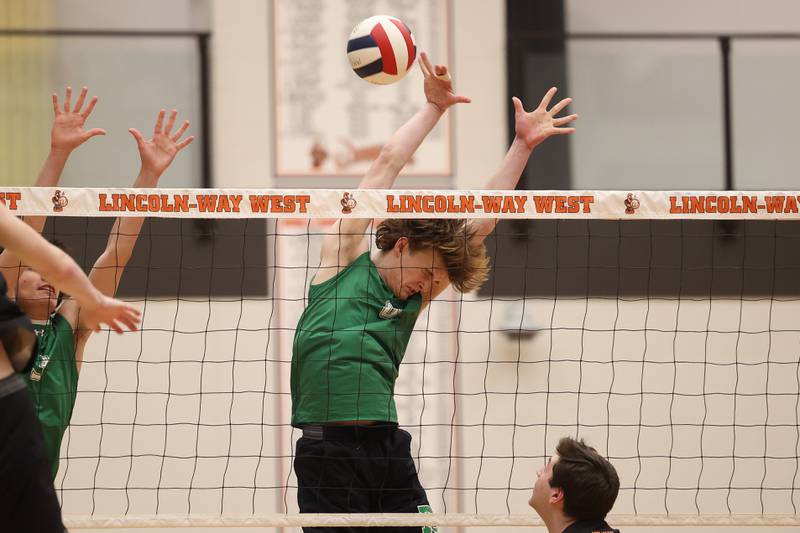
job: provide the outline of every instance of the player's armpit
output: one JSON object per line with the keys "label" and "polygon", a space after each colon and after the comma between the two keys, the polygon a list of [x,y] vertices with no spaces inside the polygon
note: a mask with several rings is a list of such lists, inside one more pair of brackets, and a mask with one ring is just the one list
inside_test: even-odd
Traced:
{"label": "player's armpit", "polygon": [[330,279],[361,255],[368,250],[368,243],[365,232],[370,220],[365,218],[363,230],[360,226],[353,228],[350,223],[358,221],[354,220],[340,221],[333,226],[324,240],[320,256],[320,263],[318,271],[314,278],[313,283],[318,284]]}

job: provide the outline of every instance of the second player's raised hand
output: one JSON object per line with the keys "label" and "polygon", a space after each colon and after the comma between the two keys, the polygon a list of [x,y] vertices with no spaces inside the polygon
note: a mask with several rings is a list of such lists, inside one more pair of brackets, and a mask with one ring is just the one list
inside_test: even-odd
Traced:
{"label": "second player's raised hand", "polygon": [[545,95],[537,108],[531,112],[526,112],[521,101],[517,97],[512,98],[515,110],[515,124],[516,136],[525,142],[529,148],[533,148],[552,135],[569,134],[575,131],[573,127],[562,127],[571,123],[578,118],[577,113],[562,117],[555,116],[573,101],[570,97],[560,101],[549,110],[547,109],[558,88],[552,87]]}
{"label": "second player's raised hand", "polygon": [[165,126],[164,125],[165,110],[161,109],[158,115],[152,138],[147,141],[138,130],[132,128],[128,130],[136,140],[141,159],[141,172],[155,179],[159,178],[172,162],[179,151],[186,147],[196,138],[192,135],[182,140],[179,139],[189,127],[189,121],[185,120],[179,129],[173,134],[171,134],[177,115],[177,110],[172,110]]}
{"label": "second player's raised hand", "polygon": [[71,106],[72,88],[67,86],[65,93],[65,98],[63,109],[60,105],[58,95],[53,92],[52,97],[54,113],[54,121],[51,132],[51,150],[69,153],[93,136],[106,134],[105,130],[98,128],[84,130],[84,125],[96,105],[97,97],[93,95],[86,108],[82,110],[88,91],[87,87],[83,87],[74,106]]}
{"label": "second player's raised hand", "polygon": [[470,103],[471,99],[467,97],[455,95],[453,91],[452,81],[446,66],[442,65],[432,66],[426,52],[421,52],[419,64],[424,76],[424,89],[427,101],[436,106],[439,110],[443,112],[452,105],[459,103]]}
{"label": "second player's raised hand", "polygon": [[122,334],[125,330],[136,331],[141,321],[141,312],[130,304],[101,294],[96,302],[81,302],[81,326],[94,332],[99,332],[102,325],[106,325],[118,334]]}

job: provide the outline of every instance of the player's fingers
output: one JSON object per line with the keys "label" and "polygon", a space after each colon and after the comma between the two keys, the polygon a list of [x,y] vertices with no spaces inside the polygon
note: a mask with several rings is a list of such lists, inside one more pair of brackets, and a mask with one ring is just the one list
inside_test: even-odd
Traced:
{"label": "player's fingers", "polygon": [[179,143],[177,145],[177,150],[181,150],[190,144],[196,138],[193,135],[188,137]]}
{"label": "player's fingers", "polygon": [[98,99],[97,96],[93,96],[85,110],[80,114],[84,117],[84,119],[88,118],[90,114],[91,114],[96,104]]}
{"label": "player's fingers", "polygon": [[540,109],[546,110],[550,103],[550,102],[557,91],[557,87],[551,87],[544,96],[539,105]]}
{"label": "player's fingers", "polygon": [[52,93],[52,101],[53,105],[54,113],[56,116],[62,113],[59,107],[58,95],[56,93]]}
{"label": "player's fingers", "polygon": [[555,116],[560,112],[567,106],[572,103],[572,98],[565,98],[560,101],[555,105],[553,107],[549,112],[551,116]]}
{"label": "player's fingers", "polygon": [[128,131],[130,132],[136,141],[137,145],[141,148],[144,144],[144,139],[142,135],[138,130],[134,128],[130,128]]}
{"label": "player's fingers", "polygon": [[431,75],[428,71],[423,62],[420,60],[418,62],[420,69],[422,72],[424,77],[427,78],[431,76]]}
{"label": "player's fingers", "polygon": [[118,334],[122,334],[123,330],[116,320],[108,320],[108,326],[114,331]]}
{"label": "player's fingers", "polygon": [[75,113],[79,112],[83,105],[87,94],[88,88],[84,86],[82,88],[77,101],[76,102],[74,108],[73,107]]}
{"label": "player's fingers", "polygon": [[566,134],[570,134],[575,132],[575,128],[569,127],[571,128],[554,128],[551,130],[553,134],[559,135]]}
{"label": "player's fingers", "polygon": [[117,321],[118,333],[123,333],[125,330],[134,331],[136,326],[136,322],[129,318],[122,316]]}
{"label": "player's fingers", "polygon": [[424,74],[428,76],[433,76],[433,68],[426,52],[422,52],[420,55],[420,65],[422,69]]}
{"label": "player's fingers", "polygon": [[525,111],[522,103],[520,99],[515,96],[513,97],[512,98],[512,102],[516,113],[524,113]]}
{"label": "player's fingers", "polygon": [[141,313],[137,308],[129,307],[126,314],[122,318],[123,322],[130,331],[137,331],[139,323],[141,319]]}
{"label": "player's fingers", "polygon": [[177,114],[177,110],[176,109],[172,109],[169,116],[164,132],[164,134],[169,135],[171,132],[175,122]]}
{"label": "player's fingers", "polygon": [[136,318],[137,319],[131,319],[126,322],[126,325],[130,331],[138,331],[140,319]]}
{"label": "player's fingers", "polygon": [[65,112],[69,112],[70,110],[70,102],[72,93],[72,89],[71,87],[67,87],[65,93],[64,113]]}
{"label": "player's fingers", "polygon": [[453,101],[456,103],[471,103],[471,98],[464,96],[459,95],[453,97]]}
{"label": "player's fingers", "polygon": [[184,132],[188,129],[189,125],[189,121],[185,119],[181,126],[171,138],[174,142],[177,142],[178,140]]}
{"label": "player's fingers", "polygon": [[100,135],[106,135],[106,131],[104,129],[100,128],[93,128],[85,133],[85,139]]}
{"label": "player's fingers", "polygon": [[154,134],[158,134],[162,133],[163,127],[163,121],[165,114],[165,110],[161,109],[158,114],[156,123],[154,129]]}
{"label": "player's fingers", "polygon": [[560,126],[568,124],[572,122],[578,118],[578,114],[574,114],[563,117],[560,117],[553,120],[553,124],[556,126]]}

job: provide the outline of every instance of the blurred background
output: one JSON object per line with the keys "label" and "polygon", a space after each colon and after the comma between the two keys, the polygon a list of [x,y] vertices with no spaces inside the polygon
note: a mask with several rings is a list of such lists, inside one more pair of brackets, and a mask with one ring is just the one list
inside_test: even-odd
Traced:
{"label": "blurred background", "polygon": [[[249,0],[0,0],[0,186],[31,186],[50,145],[51,93],[85,85],[100,99],[88,125],[109,131],[77,150],[65,169],[62,186],[130,186],[140,164],[129,127],[149,132],[159,108],[176,108],[199,139],[178,157],[161,182],[163,187],[354,188],[368,161],[348,162],[348,143],[364,149],[375,146],[422,101],[420,72],[391,87],[370,87],[350,72],[344,49],[350,27],[366,16],[381,12],[402,17],[416,34],[418,48],[451,67],[456,91],[474,100],[448,113],[397,183],[400,187],[480,189],[495,170],[514,135],[511,96],[519,96],[531,110],[552,84],[580,115],[575,136],[553,138],[537,149],[519,186],[526,189],[797,190],[797,123],[800,107],[800,2],[789,0]],[[672,372],[672,393],[684,386],[692,398],[675,409],[689,418],[687,433],[642,432],[642,412],[655,419],[674,412],[654,394],[643,404],[640,396],[649,385],[663,386],[664,372],[644,360],[674,361],[674,338],[648,339],[647,329],[722,323],[709,351],[729,357],[748,322],[758,335],[750,353],[793,363],[798,339],[796,298],[773,308],[765,300],[743,303],[744,296],[764,297],[763,270],[790,277],[778,297],[798,294],[796,226],[777,238],[773,227],[699,225],[691,253],[703,278],[689,292],[709,299],[686,304],[672,287],[672,300],[645,309],[641,298],[614,307],[596,296],[619,295],[620,264],[599,287],[565,288],[574,301],[556,301],[566,290],[537,270],[538,289],[513,272],[533,256],[535,268],[575,267],[574,280],[589,280],[585,241],[563,256],[554,237],[611,237],[602,246],[613,260],[623,245],[643,253],[658,247],[652,226],[634,226],[627,246],[617,226],[545,223],[504,225],[506,280],[492,280],[480,296],[434,304],[413,340],[398,390],[407,395],[400,406],[402,424],[417,423],[414,453],[431,487],[435,508],[482,513],[526,512],[527,485],[562,429],[578,428],[614,458],[627,479],[618,512],[670,513],[727,511],[793,513],[798,486],[780,475],[797,471],[797,404],[800,382],[779,382],[781,406],[766,398],[771,366],[756,364],[750,381],[727,372],[698,381],[691,365]],[[191,508],[219,512],[294,512],[290,462],[293,439],[285,396],[291,329],[301,309],[321,227],[300,224],[281,233],[264,222],[202,224],[158,222],[143,231],[164,237],[154,253],[137,250],[122,287],[124,296],[147,297],[145,323],[153,329],[134,341],[93,342],[81,379],[82,392],[62,453],[75,465],[56,480],[60,496],[75,514],[152,512],[153,491],[123,496],[113,483],[147,484],[174,459],[179,493],[163,492],[162,508],[180,515]],[[77,237],[79,260],[89,266],[103,244],[110,221],[59,221],[60,231]],[[759,429],[749,436],[728,429],[711,437],[694,431],[706,423],[691,417],[705,411],[706,391],[719,391],[725,401],[715,411],[729,426],[743,416]],[[595,325],[607,334],[613,314],[634,333],[616,345],[640,360],[608,366],[608,336],[586,343],[575,331]],[[499,333],[507,322],[524,323],[525,303],[534,325],[564,324],[563,338],[512,339]],[[700,479],[693,458],[672,463],[682,446],[689,457],[713,449],[726,459]],[[543,364],[578,354],[601,362],[575,383],[575,361],[564,360],[544,383]],[[175,276],[162,287],[144,285],[153,255]],[[531,386],[531,403],[488,393],[521,386]],[[425,398],[456,390],[473,394],[457,406]],[[575,389],[607,394],[604,400],[574,406]],[[230,493],[235,477],[260,486],[258,495]],[[698,486],[664,493],[674,471]],[[248,248],[248,283],[221,267],[242,269],[242,247]],[[187,275],[172,252],[178,248],[201,272]],[[570,398],[542,408],[544,394],[562,388]],[[212,491],[192,490],[194,472],[207,473]],[[742,409],[744,384],[755,386],[758,404]],[[683,248],[683,228],[654,227]],[[788,424],[789,434],[773,434],[767,448],[767,422]],[[236,416],[257,429],[233,440]],[[156,462],[133,465],[141,444]],[[327,153],[327,161],[316,167],[310,154],[315,146]],[[630,271],[652,265],[631,251]],[[444,464],[456,452],[482,461]],[[515,493],[479,491],[478,486],[512,486]],[[533,365],[515,373],[507,363],[527,358]],[[237,385],[275,397],[235,395]],[[509,435],[507,430],[525,419],[535,427]],[[653,453],[653,469],[635,464],[642,454]],[[764,496],[764,481],[790,488]],[[730,491],[740,481],[746,488],[761,483],[762,492]],[[174,359],[187,365],[175,373],[160,362]],[[161,387],[169,394],[190,396],[164,405]],[[696,344],[681,354],[705,361]],[[756,467],[730,456],[757,455]],[[422,443],[421,427],[440,423]],[[633,291],[639,296],[651,289],[648,278]],[[728,271],[727,281],[714,280],[714,268]],[[457,379],[454,360],[469,361]],[[614,386],[633,388],[610,400]],[[211,402],[192,396],[212,388]],[[201,372],[208,351],[214,371]],[[768,478],[767,454],[786,459],[770,465]],[[487,429],[486,417],[506,426]],[[198,466],[199,449],[212,459]],[[773,344],[773,328],[786,334]],[[259,453],[258,467],[244,461]]]}
{"label": "blurred background", "polygon": [[[356,179],[279,175],[275,137],[286,125],[276,118],[286,90],[302,101],[302,90],[291,76],[302,70],[311,81],[329,62],[319,49],[334,50],[349,89],[363,91],[368,87],[348,72],[343,52],[346,27],[331,29],[323,16],[335,10],[341,20],[382,9],[417,13],[417,46],[451,66],[458,91],[474,99],[453,114],[447,168],[435,168],[427,183],[439,187],[478,187],[496,166],[509,141],[510,95],[518,95],[532,107],[551,83],[575,99],[574,110],[581,114],[580,135],[551,141],[538,153],[523,185],[527,188],[626,189],[791,189],[799,156],[792,135],[798,111],[800,40],[797,36],[800,5],[790,0],[610,1],[600,3],[581,0],[436,1],[427,14],[416,2],[385,3],[375,0],[336,0],[314,15],[313,2],[181,0],[168,1],[4,0],[0,6],[0,104],[3,115],[0,169],[2,184],[29,185],[47,149],[50,92],[86,85],[101,99],[91,121],[109,130],[111,135],[76,153],[65,174],[65,185],[126,185],[138,163],[128,127],[148,128],[159,107],[176,107],[205,142],[206,156],[199,144],[170,171],[169,186],[351,186]],[[335,105],[313,109],[312,122],[322,123]],[[278,44],[306,55],[283,61]],[[341,46],[314,39],[319,34],[341,36]],[[415,79],[398,85],[416,99]],[[47,30],[22,36],[18,30]],[[299,20],[306,26],[284,27]]]}

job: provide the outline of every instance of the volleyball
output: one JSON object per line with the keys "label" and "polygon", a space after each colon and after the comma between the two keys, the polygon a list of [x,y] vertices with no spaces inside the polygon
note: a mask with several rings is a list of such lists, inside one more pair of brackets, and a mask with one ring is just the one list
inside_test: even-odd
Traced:
{"label": "volleyball", "polygon": [[368,18],[357,24],[351,32],[347,47],[347,55],[354,72],[363,79],[371,83],[384,85],[394,83],[402,79],[410,70],[416,57],[416,44],[412,33],[407,25],[398,18],[384,15],[377,15]]}

